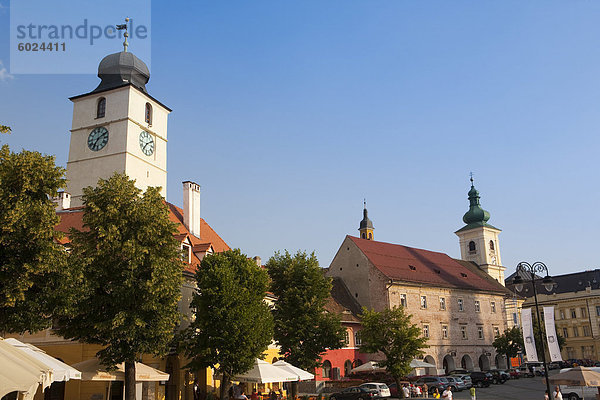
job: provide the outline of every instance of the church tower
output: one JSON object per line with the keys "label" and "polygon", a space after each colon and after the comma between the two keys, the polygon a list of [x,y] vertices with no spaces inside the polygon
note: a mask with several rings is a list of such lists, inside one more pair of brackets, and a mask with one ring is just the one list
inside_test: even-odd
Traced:
{"label": "church tower", "polygon": [[83,188],[96,185],[100,177],[106,179],[116,172],[123,172],[136,181],[136,186],[143,190],[151,186],[160,186],[162,195],[166,198],[166,187],[167,119],[171,110],[150,95],[145,86],[151,76],[145,63],[128,51],[126,42],[124,51],[106,56],[99,64],[98,75],[102,82],[91,92],[69,98],[73,103],[73,118],[67,170],[67,190],[72,196],[71,207],[82,205]]}
{"label": "church tower", "polygon": [[483,270],[503,285],[504,285],[504,274],[505,268],[501,262],[499,243],[498,236],[501,230],[487,223],[490,217],[489,212],[484,210],[481,206],[479,193],[475,188],[473,182],[473,178],[471,178],[471,188],[468,193],[468,197],[470,204],[469,210],[463,215],[463,220],[466,225],[454,233],[459,237],[461,259],[475,262]]}
{"label": "church tower", "polygon": [[372,221],[368,217],[368,212],[366,206],[366,200],[364,203],[363,216],[363,220],[361,221],[359,226],[360,238],[370,240],[374,240],[374,229]]}

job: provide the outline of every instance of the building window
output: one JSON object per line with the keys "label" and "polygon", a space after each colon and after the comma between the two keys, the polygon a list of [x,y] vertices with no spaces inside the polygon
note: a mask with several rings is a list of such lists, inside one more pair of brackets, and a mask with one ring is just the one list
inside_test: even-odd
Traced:
{"label": "building window", "polygon": [[461,336],[463,340],[467,340],[468,338],[467,332],[467,328],[466,326],[462,326],[460,327],[461,331]]}
{"label": "building window", "polygon": [[563,333],[563,337],[566,338],[570,337],[569,336],[568,334],[568,330],[565,326],[565,328],[562,328]]}
{"label": "building window", "polygon": [[330,378],[331,374],[331,363],[327,360],[323,362],[322,369],[322,377],[325,378]]}
{"label": "building window", "polygon": [[350,343],[350,336],[348,330],[346,330],[344,336],[344,342],[345,346],[348,346]]}
{"label": "building window", "polygon": [[440,310],[446,310],[446,304],[445,299],[444,297],[440,297]]}
{"label": "building window", "polygon": [[597,316],[600,316],[600,306],[596,306],[596,310]]}
{"label": "building window", "polygon": [[478,339],[484,339],[484,334],[483,327],[478,327]]}
{"label": "building window", "polygon": [[421,308],[426,309],[427,307],[427,300],[426,296],[422,296],[420,297],[421,299]]}
{"label": "building window", "polygon": [[586,318],[586,308],[582,307],[581,309],[580,307],[581,314],[581,318]]}
{"label": "building window", "polygon": [[480,312],[481,311],[480,308],[480,301],[477,301],[476,299],[475,304],[475,310],[476,312]]}
{"label": "building window", "polygon": [[496,337],[500,336],[500,332],[499,327],[495,326],[493,328],[495,338]]}
{"label": "building window", "polygon": [[489,243],[490,250],[493,251],[495,250],[495,248],[493,240],[490,240]]}
{"label": "building window", "polygon": [[406,309],[407,305],[407,298],[406,294],[400,294],[400,302],[401,306],[405,307]]}
{"label": "building window", "polygon": [[458,311],[462,312],[463,310],[464,312],[464,306],[463,299],[458,299]]}
{"label": "building window", "polygon": [[372,234],[373,233],[369,232],[368,237],[369,240],[372,240]]}
{"label": "building window", "polygon": [[152,124],[152,107],[150,103],[146,103],[145,108],[145,119],[146,123],[151,124]]}
{"label": "building window", "polygon": [[583,325],[583,336],[591,336],[590,330],[590,326],[585,325],[584,327]]}
{"label": "building window", "polygon": [[429,325],[423,325],[423,336],[427,338],[429,338]]}
{"label": "building window", "polygon": [[352,361],[348,360],[346,360],[344,364],[344,376],[349,376],[351,373],[352,365]]}
{"label": "building window", "polygon": [[496,305],[495,301],[493,301],[490,303],[491,307],[491,311],[492,313],[496,313]]}
{"label": "building window", "polygon": [[362,232],[361,237],[362,239],[366,239],[366,235],[365,232]]}
{"label": "building window", "polygon": [[513,314],[513,321],[514,325],[518,325],[518,315],[515,311]]}
{"label": "building window", "polygon": [[574,326],[573,329],[573,337],[578,337],[579,335],[578,327],[576,326]]}
{"label": "building window", "polygon": [[571,318],[576,318],[576,310],[574,309],[570,309]]}
{"label": "building window", "polygon": [[575,357],[574,349],[571,347],[567,347],[567,358],[570,359],[574,359]]}
{"label": "building window", "polygon": [[448,326],[446,325],[442,325],[442,338],[447,339],[448,337]]}
{"label": "building window", "polygon": [[106,102],[106,98],[102,97],[98,100],[97,107],[97,117],[95,118],[101,118],[105,117]]}
{"label": "building window", "polygon": [[476,252],[476,246],[474,241],[470,241],[468,245],[469,254],[472,254]]}
{"label": "building window", "polygon": [[181,251],[181,258],[184,262],[189,263],[190,261],[190,257],[191,247],[187,244],[182,244]]}
{"label": "building window", "polygon": [[354,336],[355,342],[355,346],[359,347],[362,343],[360,332],[361,331],[356,331]]}
{"label": "building window", "polygon": [[[565,319],[565,315],[564,310],[561,309],[559,312],[560,319]],[[600,311],[597,306],[597,312],[599,312]]]}

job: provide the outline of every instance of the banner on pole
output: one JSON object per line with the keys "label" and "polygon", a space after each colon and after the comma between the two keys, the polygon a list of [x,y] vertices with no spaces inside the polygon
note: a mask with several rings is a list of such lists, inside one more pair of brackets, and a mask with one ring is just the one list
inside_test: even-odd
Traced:
{"label": "banner on pole", "polygon": [[559,345],[555,328],[554,309],[553,305],[552,307],[543,307],[544,318],[546,334],[548,346],[550,357],[552,362],[562,361]]}
{"label": "banner on pole", "polygon": [[537,355],[532,322],[531,308],[526,309],[524,308],[521,312],[522,331],[525,349],[528,362],[539,362]]}

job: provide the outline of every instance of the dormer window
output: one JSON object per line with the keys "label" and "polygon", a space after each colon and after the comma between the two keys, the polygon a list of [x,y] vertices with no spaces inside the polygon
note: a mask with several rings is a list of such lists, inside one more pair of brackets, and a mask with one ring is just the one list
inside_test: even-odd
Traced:
{"label": "dormer window", "polygon": [[470,241],[468,245],[468,248],[469,254],[472,254],[476,252],[476,245],[474,241]]}
{"label": "dormer window", "polygon": [[145,122],[149,124],[150,126],[152,123],[152,107],[150,103],[146,103],[145,108]]}
{"label": "dormer window", "polygon": [[106,98],[102,97],[98,100],[97,105],[97,114],[96,118],[101,118],[105,117],[106,103]]}
{"label": "dormer window", "polygon": [[181,255],[181,259],[185,262],[190,263],[191,253],[191,246],[188,244],[182,244],[181,250],[182,249]]}

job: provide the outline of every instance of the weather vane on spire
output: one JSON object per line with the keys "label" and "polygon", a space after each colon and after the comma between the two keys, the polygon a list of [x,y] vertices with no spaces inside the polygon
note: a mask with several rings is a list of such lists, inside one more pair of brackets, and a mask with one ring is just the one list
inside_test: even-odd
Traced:
{"label": "weather vane on spire", "polygon": [[474,184],[473,173],[474,172],[470,172],[470,180],[472,185]]}
{"label": "weather vane on spire", "polygon": [[364,208],[366,209],[366,198],[364,198],[363,201]]}
{"label": "weather vane on spire", "polygon": [[124,48],[124,52],[127,52],[128,44],[127,38],[129,37],[127,29],[128,29],[127,25],[130,19],[129,18],[125,18],[125,24],[120,24],[116,25],[116,29],[119,30],[125,30],[124,35],[124,39],[125,37],[123,44]]}

